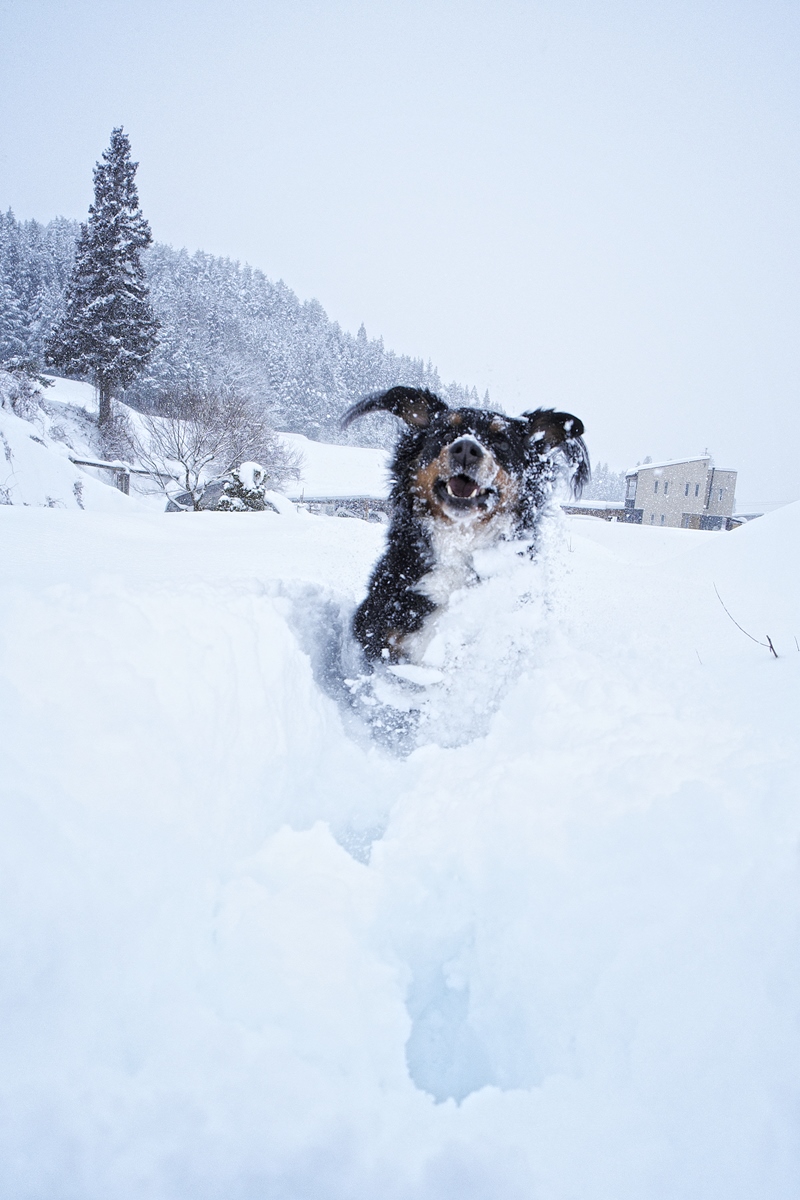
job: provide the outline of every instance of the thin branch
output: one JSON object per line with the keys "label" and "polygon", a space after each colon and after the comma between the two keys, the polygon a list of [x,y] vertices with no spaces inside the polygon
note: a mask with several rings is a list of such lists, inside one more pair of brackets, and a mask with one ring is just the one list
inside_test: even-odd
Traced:
{"label": "thin branch", "polygon": [[759,645],[770,650],[777,660],[778,656],[768,634],[766,642],[761,642],[741,626],[732,615],[723,601],[715,584],[713,584],[716,595],[724,610],[736,627],[750,639]]}

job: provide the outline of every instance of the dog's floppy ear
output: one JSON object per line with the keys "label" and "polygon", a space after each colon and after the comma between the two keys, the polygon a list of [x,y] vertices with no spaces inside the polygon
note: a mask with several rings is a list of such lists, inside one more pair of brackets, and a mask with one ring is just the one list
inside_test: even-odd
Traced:
{"label": "dog's floppy ear", "polygon": [[435,414],[448,411],[447,405],[427,389],[420,389],[403,386],[396,386],[386,391],[368,395],[352,406],[344,415],[341,422],[343,429],[359,417],[372,413],[384,411],[396,416],[412,427],[426,428]]}
{"label": "dog's floppy ear", "polygon": [[570,483],[575,496],[580,497],[584,486],[591,478],[589,454],[583,439],[584,426],[580,419],[571,414],[548,409],[539,409],[522,414],[528,424],[527,442],[534,452],[544,456],[553,450],[559,450],[566,460],[570,470]]}

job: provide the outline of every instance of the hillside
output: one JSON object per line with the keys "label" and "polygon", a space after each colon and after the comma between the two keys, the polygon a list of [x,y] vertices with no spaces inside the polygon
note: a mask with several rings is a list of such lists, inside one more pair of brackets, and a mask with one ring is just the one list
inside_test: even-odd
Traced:
{"label": "hillside", "polygon": [[[422,744],[400,756],[376,744],[354,714],[333,699],[323,663],[382,546],[383,527],[304,514],[176,517],[136,510],[120,496],[107,512],[0,506],[0,584],[2,813],[0,1191],[37,1200],[282,1198],[636,1200],[677,1197],[794,1200],[800,1179],[795,1113],[798,1102],[798,745],[800,504],[727,535],[555,519],[544,564],[499,564],[486,583],[455,598],[451,615],[467,653],[418,699],[427,714]],[[741,633],[721,608],[713,584],[739,622],[759,639],[771,635],[779,659]]]}
{"label": "hillside", "polygon": [[[96,399],[91,385],[62,379],[51,388],[38,388],[6,372],[0,372],[0,504],[120,512],[141,509],[146,502],[142,495],[123,496],[113,485],[113,473],[78,467],[70,459],[103,459],[96,424]],[[157,505],[163,507],[163,498]]]}
{"label": "hillside", "polygon": [[[113,472],[72,464],[71,458],[106,461],[96,422],[97,397],[91,384],[49,377],[51,387],[29,386],[12,374],[0,371],[0,501],[5,504],[27,505],[108,511],[164,510],[165,494],[148,481],[132,476],[129,498],[115,491]],[[322,444],[299,434],[278,435],[287,446],[299,455],[299,479],[289,481],[284,490],[295,500],[303,497],[359,495],[385,497],[388,491],[387,454],[382,449]],[[142,439],[146,439],[139,414],[122,403],[117,405]],[[29,395],[24,403],[15,402],[13,398],[26,385]]]}
{"label": "hillside", "polygon": [[[317,300],[301,301],[283,281],[271,282],[263,272],[230,260],[156,244],[143,257],[153,305],[161,326],[158,348],[145,374],[128,389],[123,399],[135,408],[148,410],[165,390],[188,384],[215,387],[236,385],[267,407],[277,428],[329,442],[343,440],[338,421],[345,409],[364,394],[400,383],[431,388],[455,404],[478,403],[476,389],[443,382],[433,364],[385,349],[382,339],[368,338],[363,326],[354,337],[330,320]],[[60,315],[65,287],[72,267],[79,224],[60,218],[43,225],[35,221],[19,222],[10,211],[0,215],[0,363],[15,355],[43,363],[45,339]],[[387,438],[387,425],[377,420],[360,423],[359,440],[381,444]]]}

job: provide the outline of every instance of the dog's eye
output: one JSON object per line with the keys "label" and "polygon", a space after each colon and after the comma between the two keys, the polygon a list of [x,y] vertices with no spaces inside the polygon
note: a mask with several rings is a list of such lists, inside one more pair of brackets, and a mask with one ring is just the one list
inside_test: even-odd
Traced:
{"label": "dog's eye", "polygon": [[507,453],[510,449],[510,444],[506,441],[495,442],[495,446],[498,451],[502,453]]}

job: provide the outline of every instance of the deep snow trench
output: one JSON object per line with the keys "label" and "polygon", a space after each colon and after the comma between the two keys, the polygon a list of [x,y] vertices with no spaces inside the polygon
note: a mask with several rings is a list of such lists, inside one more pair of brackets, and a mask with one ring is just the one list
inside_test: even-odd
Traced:
{"label": "deep snow trench", "polygon": [[[554,523],[545,563],[488,562],[485,584],[457,597],[442,627],[443,680],[422,691],[413,741],[394,754],[322,682],[324,652],[362,592],[384,535],[381,527],[329,517],[72,511],[0,507],[1,1005],[0,1195],[29,1200],[328,1200],[379,1196],[384,1200],[711,1200],[795,1199],[800,1183],[798,1146],[800,958],[798,954],[800,505],[790,506],[729,535],[630,527],[580,518]],[[779,659],[744,636],[722,610],[713,585],[743,628],[773,639]]]}

